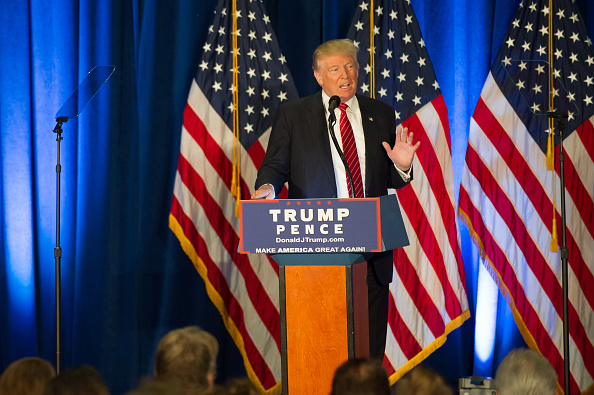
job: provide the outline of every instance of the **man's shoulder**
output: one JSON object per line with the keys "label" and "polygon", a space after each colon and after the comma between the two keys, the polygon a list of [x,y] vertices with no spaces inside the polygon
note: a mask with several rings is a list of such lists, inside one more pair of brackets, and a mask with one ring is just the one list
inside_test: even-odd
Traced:
{"label": "man's shoulder", "polygon": [[367,108],[371,108],[383,111],[394,111],[394,109],[389,105],[377,99],[374,99],[363,95],[357,94],[356,96],[359,103],[360,107]]}
{"label": "man's shoulder", "polygon": [[304,111],[309,110],[313,111],[323,107],[321,100],[321,95],[319,92],[312,95],[292,101],[288,103],[282,105],[279,109],[279,111],[287,113],[291,113],[300,112]]}

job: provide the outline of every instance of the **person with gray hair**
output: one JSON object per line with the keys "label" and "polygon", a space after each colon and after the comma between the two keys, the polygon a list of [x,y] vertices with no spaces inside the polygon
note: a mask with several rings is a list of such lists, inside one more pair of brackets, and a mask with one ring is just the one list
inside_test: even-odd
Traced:
{"label": "person with gray hair", "polygon": [[547,395],[560,394],[557,384],[557,375],[554,369],[547,359],[536,351],[529,349],[514,349],[507,355],[498,367],[495,378],[495,387],[499,395]]}
{"label": "person with gray hair", "polygon": [[189,326],[171,331],[162,338],[158,345],[155,360],[155,375],[158,380],[162,380],[175,382],[195,391],[209,390],[213,388],[216,374],[216,362],[218,351],[218,343],[215,337],[197,326]]}

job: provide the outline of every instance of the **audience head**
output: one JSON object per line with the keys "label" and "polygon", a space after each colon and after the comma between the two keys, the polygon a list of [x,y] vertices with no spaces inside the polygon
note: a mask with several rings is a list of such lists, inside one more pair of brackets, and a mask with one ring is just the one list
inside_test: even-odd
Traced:
{"label": "audience head", "polygon": [[83,365],[61,371],[57,376],[48,382],[43,393],[45,395],[78,395],[82,394],[89,395],[109,395],[110,392],[99,372],[90,365]]}
{"label": "audience head", "polygon": [[390,395],[390,389],[387,374],[380,361],[373,359],[352,359],[347,361],[337,368],[334,376],[331,395]]}
{"label": "audience head", "polygon": [[557,375],[554,369],[546,358],[534,350],[528,349],[515,349],[508,354],[501,363],[497,370],[495,380],[495,387],[500,395],[514,395],[518,394],[527,395],[552,395],[556,393],[557,389]]}
{"label": "audience head", "polygon": [[35,357],[21,358],[9,365],[0,377],[0,395],[38,395],[42,394],[46,383],[54,377],[56,373],[51,363],[43,359]]}
{"label": "audience head", "polygon": [[219,386],[215,386],[212,391],[207,394],[211,395],[259,395],[261,392],[256,389],[256,388],[249,379],[250,378],[244,377],[246,378],[233,378],[226,381],[224,385]]}
{"label": "audience head", "polygon": [[407,373],[397,381],[394,387],[395,393],[397,395],[452,395],[453,393],[452,389],[446,382],[437,372],[430,368],[425,366],[419,365]]}
{"label": "audience head", "polygon": [[171,331],[162,338],[157,348],[155,363],[155,374],[157,378],[165,380],[175,380],[190,388],[197,390],[212,388],[216,374],[216,360],[218,352],[218,343],[215,337],[196,326],[190,326]]}
{"label": "audience head", "polygon": [[170,380],[163,380],[152,378],[145,378],[147,379],[142,379],[140,384],[137,388],[126,393],[125,395],[193,395],[212,394],[206,390],[204,392],[200,391],[194,391],[190,390],[176,381]]}

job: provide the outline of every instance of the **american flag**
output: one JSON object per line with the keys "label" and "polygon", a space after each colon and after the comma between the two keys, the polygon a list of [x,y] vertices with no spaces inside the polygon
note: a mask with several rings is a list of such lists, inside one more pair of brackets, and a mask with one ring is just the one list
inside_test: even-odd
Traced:
{"label": "american flag", "polygon": [[[594,200],[594,51],[581,16],[571,0],[554,0],[550,9],[548,1],[523,1],[514,17],[488,76],[472,118],[459,200],[459,209],[484,257],[484,263],[509,303],[516,322],[528,345],[546,357],[557,371],[560,383],[564,388],[562,277],[559,252],[551,252],[562,242],[560,198],[562,192],[566,197],[568,265],[570,385],[571,394],[592,389],[594,373]],[[555,171],[547,170],[548,110],[568,113],[567,127],[563,136],[565,191],[560,189],[559,138],[551,148]],[[551,244],[552,234],[558,237]],[[550,38],[553,51],[548,50]],[[549,107],[549,96],[553,101]]]}
{"label": "american flag", "polygon": [[184,115],[179,157],[170,216],[170,226],[205,282],[208,294],[220,312],[227,328],[242,354],[248,375],[262,392],[278,392],[280,377],[280,344],[278,278],[278,265],[265,255],[259,254],[242,255],[238,253],[238,220],[235,215],[238,197],[248,198],[264,155],[275,111],[281,104],[298,97],[297,92],[261,1],[235,0],[221,0],[215,11],[214,23],[210,26],[207,40],[202,48],[203,56],[191,87]]}
{"label": "american flag", "polygon": [[[400,0],[362,1],[359,5],[348,37],[354,40],[359,49],[359,92],[372,95],[395,108],[397,122],[415,132],[415,141],[420,140],[421,144],[414,161],[414,179],[410,185],[397,191],[411,246],[395,251],[395,272],[390,288],[389,324],[384,365],[390,375],[390,383],[394,382],[445,342],[448,333],[460,326],[469,316],[465,279],[455,212],[454,180],[451,159],[451,146],[447,110],[414,13],[409,1]],[[374,58],[370,58],[371,24],[370,13],[373,13],[374,47]],[[370,77],[375,69],[375,83]]]}

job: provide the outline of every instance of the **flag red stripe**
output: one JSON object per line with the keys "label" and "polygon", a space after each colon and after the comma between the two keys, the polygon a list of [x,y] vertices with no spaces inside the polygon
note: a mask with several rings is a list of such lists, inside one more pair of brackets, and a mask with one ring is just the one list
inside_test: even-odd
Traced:
{"label": "flag red stripe", "polygon": [[433,302],[424,285],[418,276],[418,274],[408,256],[402,248],[395,251],[396,269],[399,277],[424,321],[431,331],[435,338],[441,337],[445,330],[445,325],[440,313]]}
{"label": "flag red stripe", "polygon": [[[203,180],[200,175],[196,173],[184,157],[180,153],[178,165],[178,171],[184,183],[198,202],[204,209],[205,214],[214,230],[221,239],[223,245],[237,268],[244,278],[246,288],[249,297],[256,309],[265,326],[271,334],[280,334],[279,321],[279,316],[275,306],[264,289],[260,284],[260,280],[254,271],[247,256],[242,254],[238,253],[237,248],[239,239],[234,229],[227,219],[217,203],[209,193]],[[280,340],[278,336],[273,336],[279,348],[280,348]]]}
{"label": "flag red stripe", "polygon": [[402,318],[395,304],[394,298],[389,298],[389,314],[388,318],[389,328],[392,332],[397,340],[400,348],[407,359],[410,360],[423,350],[417,341],[417,340],[408,327]]}
{"label": "flag red stripe", "polygon": [[451,156],[451,139],[449,127],[449,122],[446,104],[444,100],[443,95],[440,93],[436,98],[432,100],[432,104],[436,111],[440,119],[440,122],[444,130],[444,135],[448,143],[448,150]]}
{"label": "flag red stripe", "polygon": [[[468,218],[474,230],[481,240],[484,251],[492,266],[496,269],[514,301],[510,305],[515,306],[524,324],[534,339],[542,355],[546,357],[554,367],[562,383],[564,372],[564,363],[563,358],[527,297],[506,256],[484,223],[480,212],[474,205],[463,184],[459,194],[459,205]],[[572,373],[570,374],[572,383],[577,385]],[[468,155],[466,161],[467,165],[469,161]],[[469,145],[468,150],[472,150]]]}
{"label": "flag red stripe", "polygon": [[396,371],[394,367],[389,360],[385,354],[382,362],[388,376],[389,377],[391,377]]}
{"label": "flag red stripe", "polygon": [[451,319],[457,317],[461,314],[461,308],[458,302],[457,296],[453,290],[449,281],[442,253],[436,239],[430,224],[425,216],[423,208],[411,186],[408,186],[403,188],[397,189],[397,191],[402,208],[406,213],[411,223],[415,225],[415,230],[421,243],[422,248],[435,271],[437,277],[439,278],[445,298],[445,307]]}
{"label": "flag red stripe", "polygon": [[579,126],[576,130],[585,149],[588,154],[589,154],[590,160],[594,162],[594,138],[591,137],[594,136],[594,126],[591,120],[588,120]]}
{"label": "flag red stripe", "polygon": [[[523,155],[516,149],[515,145],[498,121],[487,107],[485,102],[480,97],[473,117],[479,126],[497,149],[520,184],[532,190],[526,191],[526,195],[531,201],[548,230],[552,232],[552,220],[553,206],[540,182],[527,163]],[[578,278],[585,297],[591,306],[594,306],[594,288],[587,284],[593,284],[594,278],[591,272],[585,273],[579,263],[583,261],[580,251],[568,229],[567,233],[567,245],[574,258],[572,268],[577,272],[584,272],[584,277]],[[556,276],[550,269],[548,265],[544,265],[549,268],[548,279],[557,283]],[[540,260],[538,265],[546,264],[546,259],[539,253]],[[561,229],[561,219],[557,213],[558,233]],[[557,301],[556,308],[561,311],[561,301]],[[528,251],[524,250],[526,256],[533,257]],[[513,206],[511,202],[508,204]]]}
{"label": "flag red stripe", "polygon": [[[480,174],[482,189],[497,210],[502,219],[507,225],[516,243],[520,246],[525,256],[530,258],[525,261],[542,286],[543,290],[556,310],[559,317],[563,317],[562,297],[562,290],[557,278],[531,237],[524,223],[507,196],[499,187],[496,181],[473,148],[469,146],[467,152],[467,165],[472,174],[478,179]],[[570,321],[570,334],[581,351],[584,361],[593,358],[594,349],[581,322],[573,305],[570,302],[568,314]],[[523,289],[516,287],[515,294],[523,294]],[[509,287],[510,279],[504,277],[504,281]],[[515,278],[515,274],[510,270],[509,275]],[[586,363],[586,367],[591,366]]]}
{"label": "flag red stripe", "polygon": [[[247,151],[247,152],[251,159],[256,169],[259,169],[263,161],[263,159],[265,155],[265,150],[260,142],[261,141],[255,141],[252,145]],[[250,185],[251,188],[254,185]]]}
{"label": "flag red stripe", "polygon": [[177,199],[173,196],[171,213],[182,227],[184,234],[191,243],[207,268],[207,273],[209,281],[222,299],[229,316],[236,326],[242,338],[247,357],[253,370],[258,373],[258,376],[264,388],[271,388],[277,383],[268,365],[253,342],[253,340],[247,331],[244,323],[242,307],[231,292],[224,276],[218,267],[210,258],[208,251],[208,247],[199,233],[198,233],[190,219],[186,216]]}
{"label": "flag red stripe", "polygon": [[[579,202],[579,207],[578,211],[582,219],[585,226],[594,239],[594,203],[590,195],[584,186],[578,174],[570,156],[564,151],[564,180],[566,191],[570,195],[574,202]],[[555,160],[555,171],[560,178],[560,164],[558,160]],[[560,145],[555,146],[555,155],[556,159],[559,158]]]}

